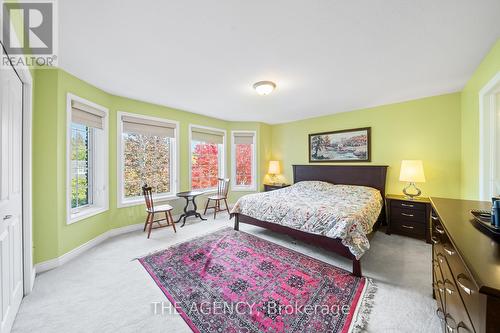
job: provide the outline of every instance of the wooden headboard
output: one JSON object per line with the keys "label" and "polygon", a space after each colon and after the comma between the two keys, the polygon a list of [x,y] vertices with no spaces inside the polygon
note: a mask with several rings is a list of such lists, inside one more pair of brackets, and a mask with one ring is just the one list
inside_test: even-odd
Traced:
{"label": "wooden headboard", "polygon": [[293,165],[293,171],[294,183],[302,181],[312,181],[310,180],[323,181],[336,184],[351,185],[368,186],[379,190],[384,198],[385,194],[387,166],[380,166],[364,165],[360,166],[348,165]]}

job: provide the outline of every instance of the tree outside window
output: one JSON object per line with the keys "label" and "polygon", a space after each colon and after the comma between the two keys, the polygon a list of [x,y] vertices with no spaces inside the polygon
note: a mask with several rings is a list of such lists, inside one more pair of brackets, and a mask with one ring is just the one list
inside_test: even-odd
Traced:
{"label": "tree outside window", "polygon": [[125,198],[138,197],[142,195],[142,186],[146,184],[152,187],[154,192],[159,193],[169,193],[171,190],[170,178],[171,162],[170,156],[171,142],[170,138],[157,136],[134,133],[123,133],[124,155],[123,153],[124,161],[124,194]]}
{"label": "tree outside window", "polygon": [[192,153],[191,170],[191,185],[192,189],[211,189],[217,187],[219,175],[221,158],[222,145],[193,140],[191,149]]}
{"label": "tree outside window", "polygon": [[236,171],[236,175],[235,184],[238,186],[248,186],[252,185],[253,181],[252,177],[253,173],[252,171],[253,155],[253,144],[236,144],[235,147]]}
{"label": "tree outside window", "polygon": [[71,208],[74,209],[92,204],[91,192],[91,145],[93,129],[82,124],[72,123],[71,126]]}

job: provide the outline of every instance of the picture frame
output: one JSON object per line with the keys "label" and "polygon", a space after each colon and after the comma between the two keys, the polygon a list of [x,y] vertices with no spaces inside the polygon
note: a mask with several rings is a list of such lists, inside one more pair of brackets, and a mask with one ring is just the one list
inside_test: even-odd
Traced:
{"label": "picture frame", "polygon": [[309,163],[316,163],[349,162],[371,162],[371,127],[358,128],[325,132],[309,134],[308,142],[309,150]]}

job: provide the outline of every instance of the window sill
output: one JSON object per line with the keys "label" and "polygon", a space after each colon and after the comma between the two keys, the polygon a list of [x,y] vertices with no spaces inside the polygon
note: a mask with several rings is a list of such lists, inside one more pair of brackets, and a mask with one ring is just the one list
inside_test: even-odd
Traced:
{"label": "window sill", "polygon": [[230,189],[234,192],[256,192],[257,190],[255,186],[250,186],[252,187],[233,187]]}
{"label": "window sill", "polygon": [[[141,205],[145,205],[145,203],[144,198],[133,198],[135,199],[123,200],[119,201],[117,207],[119,208],[123,208],[136,206]],[[158,202],[181,199],[174,194],[172,194],[160,195],[156,196],[153,193],[153,199],[155,203]]]}
{"label": "window sill", "polygon": [[108,210],[108,208],[106,207],[86,207],[88,208],[81,209],[79,212],[75,213],[71,213],[67,222],[67,225],[69,225],[93,216],[104,212]]}
{"label": "window sill", "polygon": [[189,191],[195,192],[199,192],[203,193],[200,195],[209,195],[216,194],[218,192],[217,189],[192,189]]}

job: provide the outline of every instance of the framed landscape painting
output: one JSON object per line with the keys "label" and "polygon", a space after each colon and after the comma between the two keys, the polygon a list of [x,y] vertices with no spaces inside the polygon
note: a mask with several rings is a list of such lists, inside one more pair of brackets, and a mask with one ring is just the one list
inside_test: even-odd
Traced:
{"label": "framed landscape painting", "polygon": [[371,127],[366,128],[360,128],[311,134],[309,134],[309,163],[328,162],[371,162]]}

